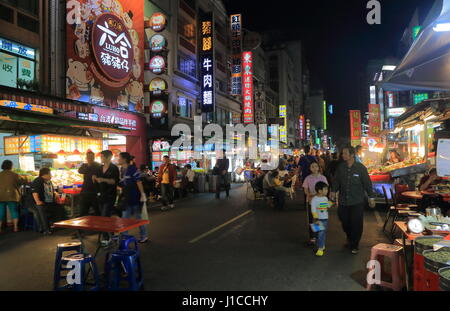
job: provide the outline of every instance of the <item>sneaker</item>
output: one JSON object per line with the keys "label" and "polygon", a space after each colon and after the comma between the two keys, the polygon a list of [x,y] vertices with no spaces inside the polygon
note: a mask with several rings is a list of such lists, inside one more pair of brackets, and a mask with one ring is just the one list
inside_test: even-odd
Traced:
{"label": "sneaker", "polygon": [[167,206],[163,206],[162,208],[161,206],[161,211],[166,211],[171,207]]}
{"label": "sneaker", "polygon": [[359,250],[357,249],[352,249],[351,252],[353,254],[358,254],[359,252]]}
{"label": "sneaker", "polygon": [[171,209],[173,209],[175,207],[174,204],[170,204],[169,207]]}
{"label": "sneaker", "polygon": [[320,257],[324,255],[324,249],[318,249],[315,255]]}
{"label": "sneaker", "polygon": [[140,243],[144,243],[148,242],[149,238],[148,240],[148,237],[146,237],[138,241]]}

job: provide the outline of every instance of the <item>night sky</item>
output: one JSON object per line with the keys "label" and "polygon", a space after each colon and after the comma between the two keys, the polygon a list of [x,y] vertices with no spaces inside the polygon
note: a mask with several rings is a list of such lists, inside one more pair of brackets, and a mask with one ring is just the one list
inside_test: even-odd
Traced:
{"label": "night sky", "polygon": [[[335,136],[349,137],[348,110],[357,108],[358,88],[361,74],[364,74],[368,59],[391,57],[398,57],[398,46],[403,33],[414,13],[415,8],[429,9],[434,1],[430,0],[380,0],[381,6],[381,25],[369,25],[366,21],[366,16],[369,11],[366,7],[368,0],[306,0],[293,1],[279,0],[275,1],[259,0],[224,0],[228,13],[243,13],[243,27],[252,31],[263,31],[271,29],[282,29],[291,39],[301,39],[305,47],[307,63],[310,71],[312,88],[324,88],[326,100],[335,105],[335,114],[330,121],[330,128]],[[344,121],[346,126],[342,126]]]}

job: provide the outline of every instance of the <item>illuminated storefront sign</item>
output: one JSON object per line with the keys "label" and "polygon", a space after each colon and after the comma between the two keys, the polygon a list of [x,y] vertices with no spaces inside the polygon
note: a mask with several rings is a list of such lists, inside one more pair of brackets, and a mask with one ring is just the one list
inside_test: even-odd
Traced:
{"label": "illuminated storefront sign", "polygon": [[254,123],[254,116],[253,93],[253,69],[252,56],[252,52],[243,52],[242,56],[243,72],[243,98],[244,120],[244,124]]}
{"label": "illuminated storefront sign", "polygon": [[429,97],[428,93],[420,93],[418,94],[414,94],[414,104],[417,104],[423,101],[423,100],[427,100]]}
{"label": "illuminated storefront sign", "polygon": [[66,23],[65,27],[66,49],[66,98],[96,105],[106,104],[112,108],[116,108],[139,112],[144,112],[144,47],[145,43],[144,22],[144,1],[109,0],[105,1],[66,0]]}
{"label": "illuminated storefront sign", "polygon": [[399,108],[388,108],[387,115],[388,113],[388,118],[395,118],[400,116],[408,109],[405,107],[401,107]]}
{"label": "illuminated storefront sign", "polygon": [[150,18],[150,25],[149,25],[152,30],[156,32],[160,32],[164,30],[167,24],[167,20],[164,14],[159,12],[155,12]]}
{"label": "illuminated storefront sign", "polygon": [[327,105],[326,101],[323,101],[323,129],[326,130],[327,130]]}
{"label": "illuminated storefront sign", "polygon": [[167,82],[163,79],[159,78],[155,78],[150,82],[149,86],[149,90],[152,94],[153,95],[159,94],[164,91],[167,90]]}
{"label": "illuminated storefront sign", "polygon": [[200,23],[201,27],[200,49],[201,83],[201,87],[202,95],[201,93],[202,103],[202,112],[214,112],[215,101],[214,94],[214,87],[215,83],[214,76],[213,43],[213,28],[212,13],[207,13],[209,14],[205,14]]}
{"label": "illuminated storefront sign", "polygon": [[370,104],[376,104],[376,86],[370,86]]}
{"label": "illuminated storefront sign", "polygon": [[53,109],[45,106],[42,106],[25,103],[12,101],[8,100],[0,100],[0,106],[30,111],[45,113],[49,114],[53,114]]}
{"label": "illuminated storefront sign", "polygon": [[355,140],[360,140],[362,136],[361,129],[361,114],[360,110],[350,110],[350,121],[351,137],[352,141]]}
{"label": "illuminated storefront sign", "polygon": [[305,139],[305,117],[304,115],[300,115],[299,120],[300,139],[303,140]]}
{"label": "illuminated storefront sign", "polygon": [[164,59],[162,56],[156,55],[158,56],[154,56],[150,61],[149,66],[150,71],[155,74],[161,74],[165,71],[166,67],[166,64]]}
{"label": "illuminated storefront sign", "polygon": [[368,135],[369,137],[373,137],[378,136],[381,130],[380,107],[379,105],[375,104],[369,104],[369,118],[368,122],[369,124]]}
{"label": "illuminated storefront sign", "polygon": [[310,141],[311,135],[311,129],[310,120],[308,119],[306,119],[306,140],[309,141]]}
{"label": "illuminated storefront sign", "polygon": [[242,91],[242,62],[241,58],[242,48],[242,18],[241,14],[230,15],[231,38],[232,58],[231,87],[231,94],[236,96],[237,95],[241,95]]}
{"label": "illuminated storefront sign", "polygon": [[388,107],[392,107],[391,108],[395,106],[395,100],[394,93],[392,92],[386,92],[387,99],[388,103]]}
{"label": "illuminated storefront sign", "polygon": [[3,38],[0,38],[0,50],[2,50],[16,55],[34,60],[35,58],[35,49],[26,46],[7,40]]}
{"label": "illuminated storefront sign", "polygon": [[284,119],[284,125],[279,127],[280,137],[280,141],[287,144],[287,114],[286,105],[280,105],[279,108],[279,117],[283,119]]}
{"label": "illuminated storefront sign", "polygon": [[160,52],[167,48],[167,41],[164,36],[163,36],[159,34],[156,34],[152,36],[150,40],[150,48],[152,52]]}
{"label": "illuminated storefront sign", "polygon": [[166,104],[161,100],[154,100],[150,105],[150,112],[153,118],[158,118],[162,117],[162,113],[166,113]]}

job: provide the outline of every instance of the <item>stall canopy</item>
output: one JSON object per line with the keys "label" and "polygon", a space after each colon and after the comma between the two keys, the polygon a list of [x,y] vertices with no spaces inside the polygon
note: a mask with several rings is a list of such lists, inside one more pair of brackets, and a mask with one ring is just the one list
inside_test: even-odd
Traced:
{"label": "stall canopy", "polygon": [[62,134],[84,136],[92,136],[91,131],[124,134],[128,133],[130,131],[124,129],[120,129],[117,125],[107,124],[101,124],[97,122],[75,119],[68,117],[29,111],[24,111],[12,108],[0,106],[0,132],[12,132],[16,134]]}
{"label": "stall canopy", "polygon": [[446,91],[450,90],[450,0],[444,0],[441,13],[436,20],[429,25],[421,32],[400,64],[392,74],[380,85],[384,90],[391,91],[423,90],[436,91]]}

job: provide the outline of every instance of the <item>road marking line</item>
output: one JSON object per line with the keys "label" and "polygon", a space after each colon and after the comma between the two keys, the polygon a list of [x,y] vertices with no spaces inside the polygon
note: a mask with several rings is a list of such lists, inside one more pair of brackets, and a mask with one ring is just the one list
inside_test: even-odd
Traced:
{"label": "road marking line", "polygon": [[220,225],[201,235],[188,242],[190,243],[194,243],[215,232],[226,226],[235,221],[253,212],[252,210],[249,210],[239,215]]}

